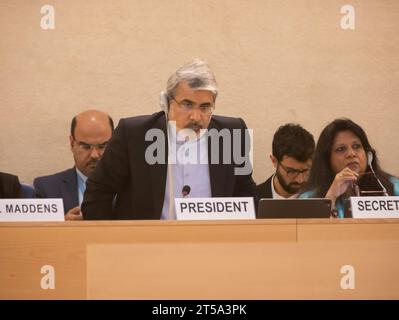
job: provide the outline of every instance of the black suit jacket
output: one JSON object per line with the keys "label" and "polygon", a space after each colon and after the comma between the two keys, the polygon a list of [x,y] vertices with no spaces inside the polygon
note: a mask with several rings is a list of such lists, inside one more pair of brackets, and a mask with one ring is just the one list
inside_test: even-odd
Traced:
{"label": "black suit jacket", "polygon": [[33,182],[37,198],[62,198],[64,206],[64,213],[66,213],[71,209],[79,205],[78,195],[77,180],[77,174],[75,168],[71,168],[61,172],[46,176],[36,178]]}
{"label": "black suit jacket", "polygon": [[271,185],[273,177],[273,175],[270,177],[264,182],[256,186],[256,190],[255,205],[256,210],[258,209],[259,201],[260,199],[265,198],[273,198]]}
{"label": "black suit jacket", "polygon": [[273,198],[271,185],[272,181],[274,175],[273,175],[270,177],[264,182],[256,186],[256,194],[258,199],[265,198]]}
{"label": "black suit jacket", "polygon": [[0,198],[20,198],[21,196],[21,186],[19,180],[17,176],[1,172],[0,173]]}
{"label": "black suit jacket", "polygon": [[[154,141],[145,141],[145,136],[149,129],[160,129],[166,137],[166,118],[164,112],[159,112],[152,115],[134,117],[121,120],[100,161],[86,183],[86,189],[83,203],[81,207],[84,219],[160,219],[164,200],[167,172],[167,161],[168,149],[167,142],[164,157],[164,164],[148,164],[144,157],[147,147],[151,145]],[[253,197],[255,193],[255,184],[252,178],[252,173],[245,175],[234,175],[234,169],[239,165],[233,164],[213,164],[209,161],[211,192],[213,197],[225,197],[242,196]],[[217,116],[213,116],[208,129],[247,129],[243,119]],[[116,194],[116,200],[114,210],[112,206],[112,202]],[[223,149],[221,144],[218,152],[221,157]],[[209,147],[207,156],[211,159],[211,152]],[[241,140],[244,143],[243,136]]]}

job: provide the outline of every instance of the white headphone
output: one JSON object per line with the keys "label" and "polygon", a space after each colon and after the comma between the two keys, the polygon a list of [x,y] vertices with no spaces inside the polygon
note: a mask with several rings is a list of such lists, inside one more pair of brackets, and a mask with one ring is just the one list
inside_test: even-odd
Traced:
{"label": "white headphone", "polygon": [[367,151],[367,161],[369,166],[371,166],[371,164],[373,160],[373,155],[372,151]]}
{"label": "white headphone", "polygon": [[165,112],[166,117],[168,117],[169,102],[167,94],[163,91],[160,94],[160,106],[161,110]]}
{"label": "white headphone", "polygon": [[373,157],[373,152],[370,150],[366,152],[367,157],[367,161],[370,168],[374,176],[381,187],[383,192],[385,196],[389,196],[388,195],[387,191],[385,187],[380,180],[376,174],[372,165]]}

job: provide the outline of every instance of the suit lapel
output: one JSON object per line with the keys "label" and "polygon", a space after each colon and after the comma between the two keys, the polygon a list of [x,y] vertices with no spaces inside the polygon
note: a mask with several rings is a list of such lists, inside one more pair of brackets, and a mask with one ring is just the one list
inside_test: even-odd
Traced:
{"label": "suit lapel", "polygon": [[77,182],[77,174],[75,168],[73,168],[66,171],[65,172],[62,181],[61,189],[62,197],[64,201],[64,207],[66,211],[65,213],[72,208],[73,208],[79,205],[78,195]]}
{"label": "suit lapel", "polygon": [[[154,209],[153,213],[155,218],[159,219],[160,218],[164,201],[166,182],[167,170],[168,146],[166,130],[166,119],[164,115],[157,120],[153,127],[153,128],[162,130],[164,134],[165,140],[165,164],[155,164],[149,166],[150,170],[151,181],[152,191],[152,200],[154,205]],[[152,141],[145,141],[145,150],[149,145],[153,143]]]}
{"label": "suit lapel", "polygon": [[[225,194],[225,183],[227,171],[227,166],[223,165],[223,139],[220,140],[219,150],[215,151],[219,153],[219,164],[211,164],[211,158],[212,154],[211,141],[210,137],[208,135],[208,156],[209,172],[211,185],[211,189],[212,197],[223,197]],[[214,129],[221,130],[215,123],[211,118],[210,126],[209,124],[208,130]]]}
{"label": "suit lapel", "polygon": [[273,175],[266,181],[265,186],[265,194],[266,198],[273,198],[272,187],[273,179],[274,175]]}

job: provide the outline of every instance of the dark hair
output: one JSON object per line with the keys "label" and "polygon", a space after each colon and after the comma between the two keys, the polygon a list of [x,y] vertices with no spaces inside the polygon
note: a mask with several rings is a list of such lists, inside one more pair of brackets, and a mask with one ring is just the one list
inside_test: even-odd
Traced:
{"label": "dark hair", "polygon": [[[74,116],[71,122],[71,126],[70,131],[71,136],[75,139],[75,133],[74,133],[77,123],[76,116]],[[108,114],[109,122],[112,132],[114,129],[114,123],[112,118]]]}
{"label": "dark hair", "polygon": [[299,125],[291,123],[288,123],[278,128],[274,135],[272,145],[272,150],[273,156],[277,158],[278,161],[282,161],[283,157],[286,156],[291,157],[295,159],[300,162],[304,162],[311,158],[314,152],[315,148],[315,143],[313,135]]}
{"label": "dark hair", "polygon": [[[371,150],[373,156],[372,165],[377,175],[391,196],[393,193],[393,185],[389,179],[391,176],[380,168],[378,159],[375,151],[371,146],[364,130],[356,123],[349,119],[342,118],[335,120],[326,126],[321,133],[317,143],[309,176],[309,178],[304,188],[304,191],[315,191],[315,197],[324,197],[333,181],[336,175],[331,166],[331,152],[334,141],[338,133],[345,131],[349,131],[359,138],[366,153]],[[366,171],[370,171],[369,165]]]}

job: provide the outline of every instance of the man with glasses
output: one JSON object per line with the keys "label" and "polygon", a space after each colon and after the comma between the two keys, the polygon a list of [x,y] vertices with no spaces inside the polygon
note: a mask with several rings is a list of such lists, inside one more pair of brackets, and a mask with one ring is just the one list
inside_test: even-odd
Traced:
{"label": "man with glasses", "polygon": [[257,198],[271,198],[275,199],[295,197],[301,188],[307,180],[312,161],[312,157],[315,149],[315,143],[313,135],[299,125],[289,123],[278,128],[273,137],[272,150],[272,154],[270,158],[275,169],[275,173],[263,183],[257,186]]}
{"label": "man with glasses", "polygon": [[42,198],[62,198],[64,203],[65,217],[66,220],[81,220],[82,216],[80,210],[80,206],[82,202],[86,186],[86,181],[95,168],[103,154],[108,142],[111,138],[114,126],[112,118],[106,113],[96,110],[87,110],[76,115],[72,120],[69,141],[75,164],[73,168],[47,176],[39,177],[34,180],[34,185],[37,197]]}
{"label": "man with glasses", "polygon": [[[242,174],[236,174],[241,167],[234,158],[213,160],[222,153],[223,157],[232,154],[233,140],[239,145],[238,151],[249,150],[249,142],[245,124],[242,119],[214,115],[215,105],[218,89],[213,73],[205,62],[195,59],[181,67],[170,76],[167,82],[166,91],[161,93],[161,111],[155,114],[122,119],[115,131],[114,136],[97,168],[89,178],[82,208],[84,219],[176,219],[174,204],[175,197],[254,197],[256,186],[252,178],[252,168]],[[239,139],[222,139],[216,148],[211,142],[211,132],[221,132],[225,135],[233,138],[233,131],[241,135]],[[112,201],[116,195],[116,201],[113,207]]]}

